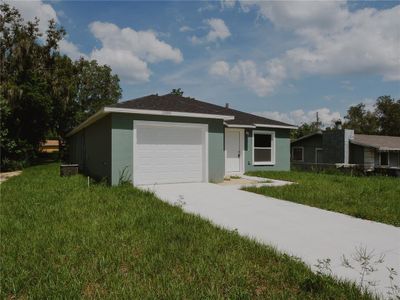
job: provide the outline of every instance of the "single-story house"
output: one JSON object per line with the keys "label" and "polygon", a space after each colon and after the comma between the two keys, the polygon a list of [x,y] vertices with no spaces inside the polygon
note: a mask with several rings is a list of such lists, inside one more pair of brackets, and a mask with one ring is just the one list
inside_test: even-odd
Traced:
{"label": "single-story house", "polygon": [[221,182],[226,175],[239,174],[253,170],[290,170],[290,130],[297,128],[292,125],[232,109],[227,104],[225,107],[173,94],[161,95],[152,95],[104,107],[70,132],[68,136],[70,163],[79,164],[80,170],[93,177],[106,178],[109,183],[114,185],[123,180],[129,180],[136,185],[188,182]]}
{"label": "single-story house", "polygon": [[291,142],[291,161],[292,165],[301,167],[303,165],[316,165],[333,164],[346,166],[347,165],[355,165],[363,167],[366,170],[373,170],[377,168],[389,168],[400,169],[400,137],[375,135],[355,134],[354,130],[346,129],[337,130],[319,131],[295,140]]}

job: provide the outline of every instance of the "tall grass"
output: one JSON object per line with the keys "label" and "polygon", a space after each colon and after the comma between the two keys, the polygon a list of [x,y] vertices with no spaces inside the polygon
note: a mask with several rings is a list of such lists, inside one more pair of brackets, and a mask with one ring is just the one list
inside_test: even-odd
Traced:
{"label": "tall grass", "polygon": [[152,299],[209,298],[250,299],[254,298],[285,299],[367,299],[372,297],[362,293],[352,284],[337,281],[329,277],[314,274],[302,263],[254,241],[241,237],[237,233],[217,228],[197,216],[186,214],[178,207],[171,206],[157,199],[153,194],[141,191],[130,186],[108,187],[104,185],[93,185],[87,188],[87,181],[81,176],[67,178],[58,176],[57,164],[27,168],[20,176],[12,178],[1,185],[0,220],[1,243],[0,268],[1,298],[66,299],[88,298],[127,299]]}
{"label": "tall grass", "polygon": [[276,187],[246,188],[246,190],[257,193],[312,206],[343,213],[356,217],[385,223],[400,226],[400,179],[398,178],[380,176],[362,177],[355,177],[339,174],[335,175],[300,171],[292,171],[288,172],[251,172],[250,175],[274,179],[279,179],[292,181],[299,184]]}

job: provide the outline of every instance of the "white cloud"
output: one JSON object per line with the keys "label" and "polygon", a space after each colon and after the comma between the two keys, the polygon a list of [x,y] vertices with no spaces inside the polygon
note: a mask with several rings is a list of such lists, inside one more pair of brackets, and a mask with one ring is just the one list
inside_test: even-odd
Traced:
{"label": "white cloud", "polygon": [[102,48],[93,50],[90,57],[99,61],[99,63],[109,65],[121,78],[129,83],[134,83],[142,81],[148,81],[151,74],[148,64],[168,60],[172,61],[179,64],[183,59],[181,51],[158,39],[156,34],[152,31],[136,31],[131,28],[120,28],[114,24],[102,22],[92,22],[89,26],[92,33],[102,44]]}
{"label": "white cloud", "polygon": [[[24,21],[33,21],[36,16],[39,20],[39,29],[44,35],[40,39],[45,39],[45,33],[48,27],[48,23],[52,18],[57,22],[59,22],[56,12],[50,4],[46,4],[41,1],[8,1],[8,3],[18,9]],[[66,38],[65,38],[59,42],[59,46],[61,53],[68,55],[72,59],[78,59],[81,57],[87,57],[84,53],[80,52],[77,46]],[[61,12],[63,16],[64,16],[64,12]]]}
{"label": "white cloud", "polygon": [[114,73],[118,74],[120,78],[131,84],[139,82],[144,82],[149,80],[151,73],[147,63],[142,60],[129,50],[118,49],[104,48],[98,49],[94,49],[91,54],[90,58],[97,60],[100,64],[104,64],[108,65],[112,68]]}
{"label": "white cloud", "polygon": [[224,40],[230,36],[231,36],[230,30],[222,19],[213,18],[211,19],[204,20],[204,23],[209,27],[209,31],[207,35],[203,37],[191,36],[191,40],[193,44],[197,44],[215,42]]}
{"label": "white cloud", "polygon": [[230,67],[228,63],[224,61],[216,61],[210,68],[209,73],[213,75],[230,77]]}
{"label": "white cloud", "polygon": [[[78,59],[82,57],[90,59],[95,59],[101,64],[107,64],[112,68],[114,73],[118,74],[120,78],[128,83],[132,83],[148,81],[151,75],[150,64],[168,60],[179,64],[183,59],[181,51],[162,41],[157,37],[163,35],[150,31],[136,31],[130,28],[120,28],[113,23],[94,22],[89,25],[91,33],[101,42],[102,46],[98,49],[93,49],[89,55],[82,53],[77,46],[66,38],[59,42],[60,51],[68,56],[72,59]],[[16,7],[20,12],[25,21],[29,21],[34,20],[35,16],[40,19],[39,28],[42,32],[46,31],[49,19],[53,19],[58,22],[57,13],[50,4],[46,4],[41,1],[8,1],[9,4]]]}
{"label": "white cloud", "polygon": [[46,4],[41,1],[7,1],[7,3],[13,6],[19,10],[21,14],[25,21],[33,21],[35,17],[40,18],[39,27],[40,31],[45,32],[48,26],[48,21],[53,19],[57,22],[58,20],[56,12],[50,4]]}
{"label": "white cloud", "polygon": [[76,60],[82,57],[86,59],[88,58],[86,54],[82,53],[75,44],[65,39],[64,39],[59,42],[60,51],[71,58],[72,60]]}
{"label": "white cloud", "polygon": [[202,6],[197,9],[198,12],[201,13],[205,11],[211,11],[216,9],[218,7],[210,3],[205,4],[207,5]]}
{"label": "white cloud", "polygon": [[318,116],[323,125],[324,126],[328,126],[332,124],[332,122],[341,118],[340,112],[334,112],[327,108],[320,108],[306,112],[304,110],[300,109],[285,113],[282,113],[275,111],[255,112],[255,114],[268,118],[277,120],[291,124],[300,125],[304,123],[308,123],[316,121],[316,115],[318,111]]}
{"label": "white cloud", "polygon": [[225,23],[222,19],[218,19],[215,18],[206,20],[206,22],[211,28],[210,32],[208,33],[206,37],[207,41],[212,42],[214,42],[218,40],[218,39],[223,40],[230,36],[231,34],[228,28]]}
{"label": "white cloud", "polygon": [[256,8],[262,17],[268,19],[277,27],[291,30],[302,31],[306,29],[331,30],[341,25],[340,23],[345,21],[349,13],[345,6],[346,2],[342,0],[332,1],[315,1],[311,2],[301,1],[276,1],[278,2],[256,1],[247,0],[245,1],[241,1],[241,6],[247,10],[247,11],[253,8]]}
{"label": "white cloud", "polygon": [[302,74],[350,74],[354,73],[375,74],[381,75],[386,80],[400,80],[400,65],[398,28],[400,27],[400,5],[384,10],[378,10],[371,8],[366,8],[354,11],[350,11],[344,1],[319,1],[308,3],[299,1],[281,2],[243,2],[242,5],[256,7],[261,15],[269,20],[277,27],[294,32],[302,41],[304,45],[296,48],[290,49],[280,58],[282,64],[292,76],[298,76]]}
{"label": "white cloud", "polygon": [[184,32],[193,31],[194,29],[190,27],[185,25],[185,26],[180,27],[179,30],[180,32]]}
{"label": "white cloud", "polygon": [[240,60],[231,67],[226,61],[218,61],[211,65],[209,72],[212,75],[224,77],[235,83],[242,84],[255,92],[259,96],[264,96],[273,92],[277,85],[279,85],[281,80],[286,76],[284,68],[280,65],[279,61],[270,61],[260,69],[254,61],[248,60]]}
{"label": "white cloud", "polygon": [[354,90],[354,86],[352,84],[349,80],[344,80],[340,82],[342,88],[346,90],[350,91]]}
{"label": "white cloud", "polygon": [[236,1],[237,0],[221,0],[220,3],[221,5],[221,9],[226,9],[224,8],[229,9],[235,7]]}
{"label": "white cloud", "polygon": [[[237,82],[242,82],[259,96],[265,96],[271,93],[287,78],[297,78],[309,75],[328,75],[367,74],[380,75],[385,80],[400,80],[400,65],[398,28],[400,28],[400,5],[388,9],[378,10],[371,8],[366,8],[353,11],[349,10],[345,1],[317,1],[313,2],[295,1],[241,1],[240,5],[245,12],[255,8],[261,16],[271,21],[276,28],[292,32],[301,43],[298,47],[290,48],[280,56],[266,62],[268,67],[250,60],[245,60],[252,63],[251,72],[241,72]],[[230,72],[223,74],[218,74],[214,72],[214,74],[232,78]],[[242,61],[237,61],[234,66],[242,65]],[[346,85],[345,88],[352,89],[351,85]]]}

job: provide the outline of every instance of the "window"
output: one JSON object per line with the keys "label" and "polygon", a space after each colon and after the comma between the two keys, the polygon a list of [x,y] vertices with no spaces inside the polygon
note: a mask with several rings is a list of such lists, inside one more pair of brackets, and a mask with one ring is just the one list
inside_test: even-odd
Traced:
{"label": "window", "polygon": [[270,165],[275,163],[275,155],[274,151],[275,145],[275,132],[259,131],[253,131],[253,165]]}
{"label": "window", "polygon": [[304,151],[303,147],[293,147],[292,150],[292,160],[295,161],[303,161],[304,159],[304,154],[303,150]]}
{"label": "window", "polygon": [[389,152],[380,152],[380,165],[383,166],[388,166],[389,164]]}

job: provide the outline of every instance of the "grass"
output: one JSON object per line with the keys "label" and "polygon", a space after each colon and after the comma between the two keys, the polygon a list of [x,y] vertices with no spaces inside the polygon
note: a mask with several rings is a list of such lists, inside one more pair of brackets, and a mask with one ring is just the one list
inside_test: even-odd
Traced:
{"label": "grass", "polygon": [[249,191],[278,198],[342,213],[356,217],[385,223],[397,226],[400,226],[400,179],[396,178],[379,176],[363,177],[353,177],[348,175],[338,174],[334,175],[299,171],[281,172],[269,171],[271,172],[250,172],[249,175],[267,178],[293,181],[299,184],[276,187],[245,188]]}
{"label": "grass", "polygon": [[92,185],[88,188],[86,178],[81,175],[63,179],[58,176],[58,165],[51,164],[24,169],[22,175],[10,179],[1,185],[0,222],[1,243],[0,267],[1,299],[16,299],[25,298],[44,299],[61,298],[66,299],[87,298],[129,299],[140,298],[152,299],[157,298],[169,299],[186,298],[223,298],[246,299],[258,298],[291,299],[371,299],[370,295],[361,292],[355,285],[312,273],[309,268],[299,261],[249,239],[244,238],[233,232],[218,228],[196,216],[184,213],[179,207],[169,205],[157,199],[153,194],[136,189],[130,186],[108,187],[104,185]]}

